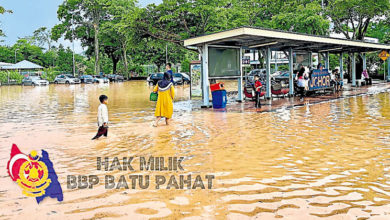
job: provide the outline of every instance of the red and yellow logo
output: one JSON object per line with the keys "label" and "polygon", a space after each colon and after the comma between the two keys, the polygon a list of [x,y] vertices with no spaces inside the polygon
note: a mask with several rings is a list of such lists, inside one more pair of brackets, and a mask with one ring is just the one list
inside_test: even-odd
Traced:
{"label": "red and yellow logo", "polygon": [[28,160],[24,162],[20,168],[19,175],[20,179],[17,180],[18,185],[22,188],[23,192],[26,196],[35,197],[41,196],[45,194],[45,189],[49,187],[51,181],[48,177],[48,170],[46,165],[42,161],[38,161],[39,157],[36,151],[32,151],[28,157]]}

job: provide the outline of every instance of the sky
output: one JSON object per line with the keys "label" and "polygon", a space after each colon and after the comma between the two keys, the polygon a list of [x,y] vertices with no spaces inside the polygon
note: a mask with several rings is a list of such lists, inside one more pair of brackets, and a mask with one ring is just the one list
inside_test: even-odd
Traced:
{"label": "sky", "polygon": [[[9,45],[13,45],[19,38],[27,36],[32,36],[34,31],[43,26],[51,28],[60,22],[57,18],[57,11],[58,7],[64,0],[2,0],[0,3],[5,9],[14,11],[12,14],[8,14],[0,15],[0,27],[6,35],[2,44]],[[159,3],[163,0],[139,0],[139,5],[144,6],[153,3]],[[75,53],[82,53],[83,49],[78,41],[75,44]],[[71,47],[71,42],[62,39],[57,43],[62,43],[63,45]]]}

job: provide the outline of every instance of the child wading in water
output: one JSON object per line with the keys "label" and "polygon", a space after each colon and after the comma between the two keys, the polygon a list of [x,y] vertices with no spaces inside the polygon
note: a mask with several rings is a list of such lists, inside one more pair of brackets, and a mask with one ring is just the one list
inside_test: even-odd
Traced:
{"label": "child wading in water", "polygon": [[108,97],[105,95],[101,95],[99,98],[100,103],[101,103],[98,108],[98,127],[99,125],[98,131],[95,137],[92,138],[92,141],[93,140],[97,139],[103,135],[106,137],[107,137],[108,131],[108,110],[106,105],[108,101]]}

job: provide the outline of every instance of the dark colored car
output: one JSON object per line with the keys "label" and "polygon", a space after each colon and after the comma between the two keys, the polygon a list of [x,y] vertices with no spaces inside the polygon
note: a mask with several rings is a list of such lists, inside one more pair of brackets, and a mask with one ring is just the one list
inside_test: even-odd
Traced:
{"label": "dark colored car", "polygon": [[[289,82],[289,78],[290,74],[289,72],[282,72],[281,74],[274,76],[274,80],[277,81],[284,81],[282,82],[287,83]],[[293,78],[295,81],[296,74],[293,74]]]}
{"label": "dark colored car", "polygon": [[162,80],[164,78],[164,74],[162,73],[154,73],[150,75],[147,80],[148,80],[148,84],[151,86],[152,86],[156,85],[158,81]]}
{"label": "dark colored car", "polygon": [[90,75],[83,75],[80,77],[81,83],[93,83],[94,81],[93,77]]}
{"label": "dark colored car", "polygon": [[189,75],[188,75],[185,73],[174,73],[173,75],[174,83],[177,85],[183,84],[185,85],[190,84],[191,81]]}
{"label": "dark colored car", "polygon": [[266,70],[264,69],[255,69],[251,71],[250,72],[247,76],[245,76],[247,83],[252,84],[254,83],[254,76],[257,75],[260,77],[260,81],[263,82],[265,82],[266,76]]}

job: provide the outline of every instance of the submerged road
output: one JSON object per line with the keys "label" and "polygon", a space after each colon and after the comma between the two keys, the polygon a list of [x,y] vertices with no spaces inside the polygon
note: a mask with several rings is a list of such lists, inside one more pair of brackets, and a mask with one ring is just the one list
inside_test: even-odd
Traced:
{"label": "submerged road", "polygon": [[[52,85],[45,87],[0,86],[0,219],[28,218],[33,219],[96,219],[100,218],[121,219],[143,219],[147,218],[178,219],[272,219],[276,218],[299,219],[390,219],[390,94],[387,87],[382,85],[361,90],[361,95],[348,90],[343,97],[329,102],[322,98],[307,98],[300,107],[298,102],[285,100],[274,100],[275,106],[280,102],[279,107],[267,112],[268,105],[264,105],[264,113],[258,114],[253,107],[253,103],[229,104],[227,112],[215,112],[211,110],[191,110],[198,104],[188,100],[189,88],[178,87],[172,125],[153,128],[154,104],[148,101],[150,89],[145,82],[136,81],[106,85]],[[6,168],[12,143],[17,144],[23,153],[43,149],[48,151],[64,192],[64,201],[60,203],[48,197],[37,206],[35,199],[25,197],[16,183],[8,176]],[[108,104],[110,123],[108,138],[95,141],[90,140],[96,132],[96,119],[99,94],[105,94],[109,97]],[[180,164],[184,170],[139,170],[140,158],[185,158]],[[111,167],[116,156],[121,164],[124,157],[132,159],[133,170],[115,165],[113,169],[97,169],[97,159],[109,157]],[[99,182],[91,188],[68,187],[67,176],[96,176],[91,183]],[[132,187],[132,180],[145,180],[147,175],[151,179],[146,189]],[[114,188],[107,188],[104,181],[108,176],[114,177]],[[187,186],[189,180],[191,188],[180,188],[182,175]],[[201,176],[204,189],[198,184],[193,190],[197,177]],[[209,190],[207,176],[215,176]],[[119,183],[122,175],[126,182]]]}

